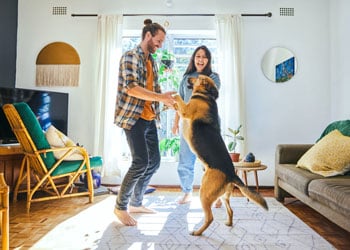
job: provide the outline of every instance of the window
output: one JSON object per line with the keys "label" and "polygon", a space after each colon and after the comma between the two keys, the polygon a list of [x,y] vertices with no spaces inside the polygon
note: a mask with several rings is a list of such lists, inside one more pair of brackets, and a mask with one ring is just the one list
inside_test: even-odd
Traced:
{"label": "window", "polygon": [[[206,45],[212,53],[212,67],[215,72],[215,69],[217,60],[216,53],[217,55],[215,34],[206,32],[186,31],[181,32],[177,31],[174,35],[167,32],[166,40],[163,44],[163,47],[155,53],[154,58],[156,59],[159,69],[159,80],[163,92],[172,90],[177,91],[183,75],[188,65],[191,56],[196,47],[202,45]],[[167,157],[174,158],[178,151],[178,138],[172,134],[172,127],[175,115],[175,110],[165,110],[161,112],[161,123],[158,132],[159,140],[161,145],[162,157]],[[127,35],[123,36],[123,52],[133,48],[140,43],[140,34],[135,35]],[[162,150],[163,148],[165,149],[173,146],[173,150]],[[174,59],[172,64],[169,60],[171,60]]]}

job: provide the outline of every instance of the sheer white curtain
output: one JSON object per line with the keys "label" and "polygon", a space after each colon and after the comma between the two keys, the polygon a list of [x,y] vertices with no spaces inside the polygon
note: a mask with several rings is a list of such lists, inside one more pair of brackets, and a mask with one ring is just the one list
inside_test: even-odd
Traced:
{"label": "sheer white curtain", "polygon": [[[218,56],[218,71],[220,75],[221,83],[220,96],[218,100],[219,112],[221,119],[221,126],[223,134],[227,133],[229,127],[235,129],[241,124],[243,125],[241,132],[244,138],[246,129],[245,114],[244,85],[243,79],[242,60],[241,50],[242,42],[241,44],[242,21],[240,15],[216,15],[216,27]],[[238,144],[238,150],[241,154],[245,155],[245,140]]]}
{"label": "sheer white curtain", "polygon": [[104,161],[103,176],[120,176],[117,160],[120,148],[118,146],[118,142],[120,145],[121,131],[114,123],[114,111],[117,89],[118,67],[118,62],[121,55],[122,43],[123,15],[100,15],[98,18],[98,43],[97,47],[98,51],[98,66],[97,79],[93,98],[96,103],[94,107],[96,116],[95,123],[95,138],[94,153],[102,156]]}

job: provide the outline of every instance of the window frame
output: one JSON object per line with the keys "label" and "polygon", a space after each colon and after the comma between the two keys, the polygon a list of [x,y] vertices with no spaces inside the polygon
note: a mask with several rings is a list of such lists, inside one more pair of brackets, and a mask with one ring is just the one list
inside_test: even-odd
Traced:
{"label": "window frame", "polygon": [[[166,39],[164,42],[161,50],[166,49],[175,55],[176,61],[178,57],[185,58],[185,62],[181,62],[181,70],[177,69],[180,67],[175,63],[175,67],[178,71],[178,84],[180,85],[182,78],[194,50],[201,45],[206,45],[212,53],[212,67],[214,72],[217,67],[217,50],[215,30],[209,30],[205,31],[201,30],[176,30],[174,31],[167,31]],[[158,130],[158,135],[161,151],[165,150],[165,152],[161,152],[162,161],[178,161],[179,143],[178,135],[173,135],[171,131],[175,116],[175,110],[167,110],[161,112],[161,121]],[[140,32],[139,30],[124,30],[122,37],[122,46],[123,52],[134,47],[141,41]],[[189,54],[176,54],[174,48],[181,48],[181,45],[174,45],[174,40],[183,40],[189,39],[196,40],[210,41],[211,45],[208,45],[208,43],[202,42],[200,44],[196,43],[188,46],[193,49],[191,49]],[[136,42],[128,47],[123,46],[126,38],[136,39]],[[171,87],[168,89],[162,87],[162,91],[179,91]],[[158,67],[160,67],[160,62],[157,60]]]}

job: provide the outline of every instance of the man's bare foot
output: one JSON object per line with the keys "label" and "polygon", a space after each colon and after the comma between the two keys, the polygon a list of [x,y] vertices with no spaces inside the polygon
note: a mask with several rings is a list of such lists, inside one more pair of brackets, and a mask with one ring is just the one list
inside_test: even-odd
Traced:
{"label": "man's bare foot", "polygon": [[178,201],[179,204],[183,204],[190,203],[192,200],[192,193],[185,193],[183,197],[179,200]]}
{"label": "man's bare foot", "polygon": [[222,206],[222,202],[220,198],[218,198],[215,204],[215,208],[221,208]]}
{"label": "man's bare foot", "polygon": [[120,210],[116,208],[114,209],[114,213],[120,221],[123,224],[127,226],[134,226],[138,223],[137,222],[128,212],[129,211],[124,210]]}
{"label": "man's bare foot", "polygon": [[154,210],[143,206],[138,207],[130,206],[129,204],[129,212],[132,213],[158,213]]}

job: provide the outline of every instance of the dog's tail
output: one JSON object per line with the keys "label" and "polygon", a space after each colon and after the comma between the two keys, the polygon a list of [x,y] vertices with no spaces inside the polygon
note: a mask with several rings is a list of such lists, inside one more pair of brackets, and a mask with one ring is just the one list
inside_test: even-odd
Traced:
{"label": "dog's tail", "polygon": [[254,202],[262,207],[267,210],[268,210],[268,206],[266,201],[260,194],[253,190],[250,190],[242,181],[238,176],[235,176],[232,182],[239,188],[243,195],[247,197],[250,200]]}

